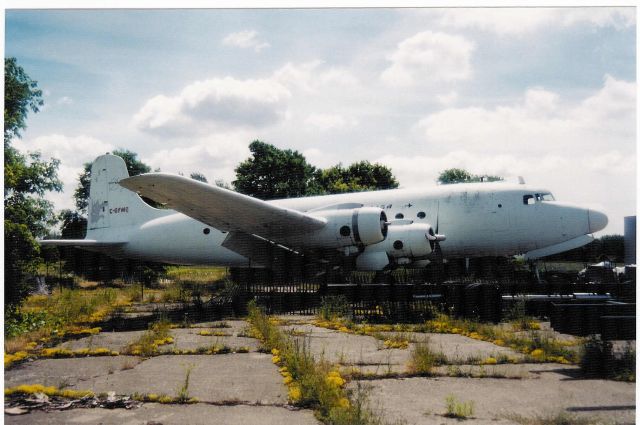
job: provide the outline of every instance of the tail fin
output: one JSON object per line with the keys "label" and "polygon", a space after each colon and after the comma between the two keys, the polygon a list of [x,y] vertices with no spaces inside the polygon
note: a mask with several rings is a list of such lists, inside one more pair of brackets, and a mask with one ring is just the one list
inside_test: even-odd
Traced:
{"label": "tail fin", "polygon": [[129,177],[125,162],[121,157],[115,155],[108,154],[97,157],[91,168],[91,178],[88,217],[88,231],[107,228],[127,226],[147,221],[162,214],[162,210],[158,210],[148,205],[135,193],[117,184],[122,179]]}

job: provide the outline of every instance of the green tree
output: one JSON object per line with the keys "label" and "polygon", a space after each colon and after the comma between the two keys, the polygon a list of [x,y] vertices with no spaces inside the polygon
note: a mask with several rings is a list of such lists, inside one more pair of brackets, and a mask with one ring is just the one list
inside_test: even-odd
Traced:
{"label": "green tree", "polygon": [[461,183],[482,182],[486,182],[501,181],[504,179],[500,176],[484,175],[473,175],[466,170],[458,168],[450,168],[452,169],[447,169],[441,172],[437,180],[438,184],[452,184]]}
{"label": "green tree", "polygon": [[398,183],[391,171],[385,166],[378,164],[372,164],[367,161],[361,161],[344,168],[341,164],[322,170],[318,178],[319,183],[324,193],[339,193],[391,189],[398,187]]}
{"label": "green tree", "polygon": [[5,303],[9,305],[17,305],[30,289],[27,280],[28,273],[34,273],[40,261],[39,254],[40,250],[35,238],[46,236],[48,228],[56,222],[51,203],[44,199],[45,193],[51,191],[61,191],[62,185],[57,176],[59,161],[54,159],[47,161],[42,159],[40,153],[22,154],[11,145],[11,140],[16,137],[26,128],[26,120],[29,110],[36,113],[43,104],[41,97],[42,92],[37,87],[37,82],[33,81],[17,63],[16,58],[5,58],[5,104],[4,115],[5,119],[4,148],[4,211],[5,263],[4,267],[5,279]]}
{"label": "green tree", "polygon": [[24,70],[17,63],[16,58],[5,58],[5,94],[4,117],[4,134],[5,146],[9,143],[12,138],[20,136],[20,131],[26,129],[26,120],[29,110],[35,113],[39,112],[39,107],[43,105],[42,92],[38,87],[36,81],[31,80]]}
{"label": "green tree", "polygon": [[252,156],[243,162],[235,169],[236,175],[233,185],[236,191],[264,200],[293,197],[298,197],[316,193],[320,191],[316,181],[318,170],[307,162],[304,156],[297,151],[279,149],[272,145],[256,140],[249,145]]}
{"label": "green tree", "polygon": [[[87,215],[87,210],[90,191],[91,171],[92,163],[85,163],[83,172],[79,177],[79,184],[74,193],[74,198],[76,203],[76,207],[79,213],[83,215]],[[112,151],[113,156],[114,155],[120,156],[125,162],[129,175],[132,176],[150,172],[151,168],[137,158],[137,153],[124,149]],[[143,198],[146,202],[157,208],[157,204],[147,199]]]}
{"label": "green tree", "polygon": [[208,182],[207,178],[201,173],[196,171],[197,172],[193,172],[190,174],[190,178],[195,180],[198,181],[206,183]]}

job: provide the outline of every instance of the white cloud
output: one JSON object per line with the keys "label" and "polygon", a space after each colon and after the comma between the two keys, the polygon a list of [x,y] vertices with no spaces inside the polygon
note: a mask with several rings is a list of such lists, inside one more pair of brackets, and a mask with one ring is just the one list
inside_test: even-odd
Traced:
{"label": "white cloud", "polygon": [[322,61],[318,60],[314,60],[298,64],[289,62],[274,72],[273,79],[290,88],[315,93],[329,89],[341,89],[348,88],[353,89],[359,85],[359,81],[355,75],[347,69],[342,67],[324,67]]}
{"label": "white cloud", "polygon": [[59,105],[69,105],[73,104],[73,99],[67,96],[62,96],[64,97],[59,98],[56,103]]}
{"label": "white cloud", "polygon": [[524,152],[528,154],[541,151],[561,153],[572,156],[578,153],[598,154],[612,147],[633,150],[635,145],[635,83],[618,80],[606,75],[604,86],[593,95],[576,104],[563,103],[557,94],[540,88],[528,89],[521,102],[509,105],[502,105],[491,109],[476,107],[443,109],[420,120],[417,127],[422,130],[429,148],[440,152],[464,148],[474,151],[491,152]]}
{"label": "white cloud", "polygon": [[63,184],[63,193],[49,193],[46,198],[55,203],[57,209],[76,209],[72,196],[78,184],[78,177],[83,171],[85,163],[92,162],[97,156],[114,150],[115,146],[92,137],[84,135],[76,136],[67,136],[59,134],[52,134],[29,139],[15,139],[13,145],[22,152],[31,151],[39,151],[44,159],[55,158],[61,160],[57,175]]}
{"label": "white cloud", "polygon": [[381,73],[381,79],[386,83],[393,86],[407,86],[417,83],[449,82],[468,79],[471,75],[471,54],[474,48],[474,44],[461,36],[447,34],[440,32],[425,31],[416,34],[399,43],[395,52],[387,58],[393,63]]}
{"label": "white cloud", "polygon": [[271,79],[241,80],[227,77],[195,82],[185,87],[178,96],[170,97],[159,95],[149,99],[133,118],[134,125],[139,129],[146,132],[182,136],[205,135],[213,131],[219,131],[234,128],[258,128],[271,125],[281,120],[286,110],[288,100],[291,96],[289,90],[279,83]]}
{"label": "white cloud", "polygon": [[530,33],[541,29],[563,27],[584,23],[600,27],[612,27],[618,29],[627,28],[635,25],[635,9],[631,7],[621,8],[593,7],[571,8],[459,8],[441,11],[439,22],[441,26],[462,29],[470,28],[505,35],[517,35]]}
{"label": "white cloud", "polygon": [[223,39],[222,44],[228,46],[243,48],[253,48],[257,52],[265,48],[270,47],[270,44],[257,38],[258,33],[254,30],[248,30],[246,31],[242,31],[229,34]]}
{"label": "white cloud", "polygon": [[358,122],[355,118],[334,114],[315,113],[308,116],[305,120],[305,124],[320,130],[324,131],[347,128],[352,128],[358,125]]}
{"label": "white cloud", "polygon": [[458,98],[458,96],[457,92],[453,91],[450,92],[445,94],[443,94],[437,95],[436,98],[440,104],[444,105],[445,106],[450,106],[456,102]]}
{"label": "white cloud", "polygon": [[207,136],[193,141],[187,146],[161,149],[144,158],[144,162],[159,168],[164,172],[189,174],[196,171],[203,173],[209,180],[212,185],[216,179],[222,179],[229,183],[235,178],[234,168],[249,155],[248,145],[247,141],[251,140],[251,134],[244,132],[234,132]]}

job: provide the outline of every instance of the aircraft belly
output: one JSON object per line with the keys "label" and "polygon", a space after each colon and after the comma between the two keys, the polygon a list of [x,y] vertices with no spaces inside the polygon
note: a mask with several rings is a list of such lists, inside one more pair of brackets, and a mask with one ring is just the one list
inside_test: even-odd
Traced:
{"label": "aircraft belly", "polygon": [[[249,260],[242,256],[221,246],[226,234],[193,220],[176,222],[167,225],[162,223],[151,223],[151,225],[144,225],[138,229],[133,231],[130,236],[130,240],[125,249],[128,255],[145,260],[175,264],[189,264],[231,266],[249,266]],[[209,228],[209,233],[204,235],[203,228]]]}

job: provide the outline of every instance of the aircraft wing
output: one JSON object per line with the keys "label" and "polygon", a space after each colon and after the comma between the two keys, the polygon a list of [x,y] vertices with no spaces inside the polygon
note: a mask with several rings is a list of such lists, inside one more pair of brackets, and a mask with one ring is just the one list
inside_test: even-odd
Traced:
{"label": "aircraft wing", "polygon": [[181,176],[163,173],[150,173],[127,178],[118,183],[124,187],[222,231],[234,232],[257,236],[273,242],[281,242],[291,236],[314,231],[323,228],[326,224],[326,220],[294,210],[275,205],[246,195]]}

